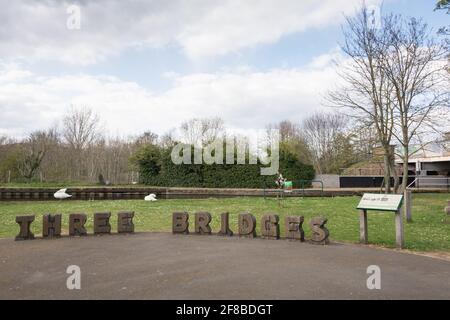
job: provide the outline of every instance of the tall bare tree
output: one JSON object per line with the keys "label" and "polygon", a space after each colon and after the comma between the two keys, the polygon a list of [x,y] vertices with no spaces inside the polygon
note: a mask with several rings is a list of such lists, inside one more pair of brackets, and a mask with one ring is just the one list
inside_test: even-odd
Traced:
{"label": "tall bare tree", "polygon": [[92,180],[95,174],[94,171],[94,160],[92,157],[92,152],[87,152],[88,149],[91,148],[95,141],[99,141],[101,137],[99,130],[99,116],[97,115],[88,107],[76,108],[72,106],[68,114],[63,119],[63,135],[65,142],[69,145],[71,153],[70,158],[67,160],[70,164],[70,179],[83,180],[85,177]]}
{"label": "tall bare tree", "polygon": [[205,146],[217,138],[223,137],[225,133],[224,123],[222,119],[217,117],[212,118],[194,118],[189,120],[182,123],[180,127],[182,138],[186,143],[195,145],[200,146]]}
{"label": "tall bare tree", "polygon": [[63,118],[63,136],[68,144],[77,151],[84,149],[96,140],[99,134],[98,130],[99,128],[99,116],[94,113],[91,109],[86,107],[76,108],[72,106],[68,115]]}
{"label": "tall bare tree", "polygon": [[[392,92],[393,86],[388,80],[383,64],[383,52],[387,51],[389,35],[389,31],[386,27],[386,23],[390,23],[392,16],[385,17],[381,27],[372,24],[372,16],[368,9],[364,6],[356,16],[346,18],[346,24],[343,31],[345,37],[345,41],[341,48],[347,58],[338,65],[338,74],[342,82],[342,86],[328,93],[327,100],[331,105],[351,110],[348,114],[367,127],[375,127],[378,140],[384,151],[384,176],[385,192],[390,193],[390,186],[391,172],[394,165],[394,157],[391,151],[391,145],[394,127],[394,109]],[[397,178],[394,189],[397,189]]]}
{"label": "tall bare tree", "polygon": [[292,152],[297,155],[298,159],[303,163],[311,163],[311,157],[307,143],[300,124],[294,123],[288,120],[284,120],[280,122],[273,124],[269,124],[266,128],[268,143],[270,140],[271,130],[279,130],[279,135],[281,146],[288,148]]}
{"label": "tall bare tree", "polygon": [[341,152],[345,149],[351,148],[348,137],[345,132],[346,123],[347,123],[346,117],[341,114],[333,113],[317,113],[304,120],[302,127],[302,131],[308,146],[312,162],[318,174],[333,173],[337,173],[340,167],[346,164],[353,153],[349,149],[345,152]]}
{"label": "tall bare tree", "polygon": [[399,155],[403,161],[403,174],[402,189],[407,188],[408,162],[410,155],[410,146],[414,138],[424,132],[439,131],[439,127],[435,124],[444,117],[441,113],[448,115],[450,85],[448,81],[447,66],[448,47],[443,43],[434,40],[427,25],[421,21],[413,18],[407,19],[397,15],[394,19],[390,19],[386,25],[388,36],[386,44],[386,50],[382,50],[382,65],[388,81],[392,86],[395,121],[396,125],[393,134],[399,142],[402,149]]}

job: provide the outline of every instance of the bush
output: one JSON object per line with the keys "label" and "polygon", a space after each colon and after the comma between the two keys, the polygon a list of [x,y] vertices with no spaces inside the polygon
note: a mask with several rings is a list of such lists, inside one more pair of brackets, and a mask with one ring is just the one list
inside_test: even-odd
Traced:
{"label": "bush", "polygon": [[98,184],[103,186],[106,185],[106,184],[103,174],[99,174],[98,179]]}
{"label": "bush", "polygon": [[[177,165],[172,162],[171,157],[171,149],[162,149],[154,145],[148,145],[140,149],[132,158],[132,162],[139,167],[141,183],[154,186],[177,187],[200,187],[223,188],[254,188],[275,187],[275,183],[276,175],[264,176],[260,175],[260,168],[264,166],[258,161],[257,165],[252,164],[248,164],[248,154],[246,164],[225,164],[225,158],[223,165],[219,164],[193,164],[193,148],[191,147],[191,164],[183,164]],[[286,148],[280,149],[280,171],[287,180],[310,180],[314,178],[315,174],[313,166],[304,164],[298,160],[297,156]]]}
{"label": "bush", "polygon": [[136,153],[131,157],[130,162],[137,166],[139,171],[142,182],[147,184],[152,178],[158,176],[161,169],[161,151],[159,147],[155,145],[148,144],[144,146]]}

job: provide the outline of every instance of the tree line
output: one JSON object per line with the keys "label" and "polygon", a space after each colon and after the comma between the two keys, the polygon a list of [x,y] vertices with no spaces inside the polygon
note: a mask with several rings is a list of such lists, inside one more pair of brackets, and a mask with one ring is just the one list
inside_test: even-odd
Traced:
{"label": "tree line", "polygon": [[[202,147],[220,137],[224,140],[228,137],[243,138],[226,128],[223,120],[219,118],[195,118],[185,121],[175,128],[160,136],[150,131],[145,132],[138,136],[122,137],[107,137],[101,125],[101,119],[89,107],[73,108],[61,119],[59,125],[48,129],[35,131],[22,139],[4,136],[0,138],[0,179],[1,183],[14,182],[47,182],[101,184],[128,184],[148,181],[149,171],[156,170],[166,161],[174,145],[180,142]],[[364,144],[348,125],[347,116],[334,113],[317,112],[299,124],[287,120],[267,125],[266,129],[269,135],[270,129],[278,129],[280,133],[280,149],[302,165],[309,166],[317,173],[338,173],[340,169],[367,158],[369,154],[366,134]],[[309,172],[306,176],[311,179],[315,176]]]}

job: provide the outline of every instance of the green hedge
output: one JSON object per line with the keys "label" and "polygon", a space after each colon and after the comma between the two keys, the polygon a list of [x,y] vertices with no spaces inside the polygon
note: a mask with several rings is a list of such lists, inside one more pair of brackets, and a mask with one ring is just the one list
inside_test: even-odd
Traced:
{"label": "green hedge", "polygon": [[[140,174],[140,182],[149,185],[155,186],[178,187],[200,187],[223,188],[252,188],[275,187],[275,183],[276,175],[270,176],[262,176],[260,173],[260,168],[265,166],[259,163],[255,165],[248,164],[248,154],[246,164],[225,164],[225,158],[223,165],[217,164],[193,164],[193,151],[191,159],[192,164],[183,164],[177,165],[172,162],[171,157],[171,148],[162,149],[154,145],[147,145],[137,152],[132,158],[132,162],[138,166]],[[301,163],[294,154],[286,149],[280,149],[280,171],[287,180],[311,180],[316,175],[312,166]]]}

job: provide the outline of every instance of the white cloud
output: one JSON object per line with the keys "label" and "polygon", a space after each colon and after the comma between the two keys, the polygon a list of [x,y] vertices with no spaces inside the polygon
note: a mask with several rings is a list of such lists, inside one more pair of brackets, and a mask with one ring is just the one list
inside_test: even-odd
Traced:
{"label": "white cloud", "polygon": [[315,68],[324,68],[332,64],[339,64],[345,62],[345,57],[343,53],[338,46],[337,46],[329,52],[323,54],[315,57],[312,60],[308,65],[308,67]]}
{"label": "white cloud", "polygon": [[[2,24],[0,31],[0,56],[4,59],[14,58],[56,60],[74,64],[90,64],[100,61],[129,47],[159,47],[169,45],[180,47],[192,60],[236,52],[244,48],[275,42],[285,35],[310,29],[339,24],[342,20],[344,14],[350,14],[361,4],[361,0],[243,0],[193,0],[155,1],[137,0],[132,2],[119,0],[75,1],[81,6],[81,30],[67,30],[66,21],[69,16],[65,9],[74,2],[57,0],[35,1],[20,0],[16,1],[0,0],[0,20]],[[379,3],[381,0],[369,0],[368,3]]]}
{"label": "white cloud", "polygon": [[188,118],[218,116],[224,119],[230,129],[260,129],[271,123],[285,119],[299,121],[321,107],[321,94],[336,81],[335,71],[329,65],[321,68],[287,69],[275,69],[265,72],[257,72],[241,68],[234,72],[230,70],[213,73],[200,73],[183,76],[173,74],[173,84],[170,89],[157,94],[133,82],[124,81],[114,77],[85,75],[87,74],[44,77],[13,67],[0,69],[0,133],[21,136],[35,129],[41,129],[51,125],[61,118],[71,105],[91,107],[100,115],[110,133],[122,135],[136,134],[148,129],[162,134]]}

